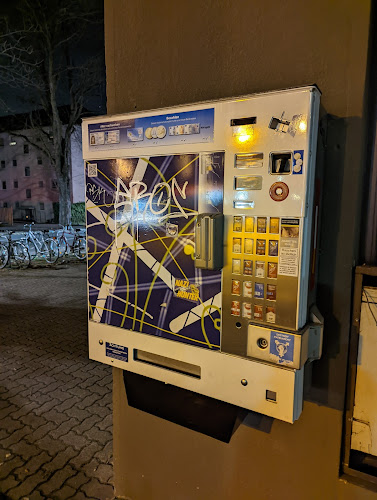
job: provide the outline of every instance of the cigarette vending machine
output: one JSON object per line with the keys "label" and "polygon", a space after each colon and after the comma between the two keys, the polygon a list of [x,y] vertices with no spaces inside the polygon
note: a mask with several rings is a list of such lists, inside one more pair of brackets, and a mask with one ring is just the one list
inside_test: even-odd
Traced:
{"label": "cigarette vending machine", "polygon": [[302,409],[304,364],[321,356],[322,319],[315,307],[315,248],[318,210],[314,206],[315,169],[320,92],[313,86],[164,109],[88,119],[83,121],[83,147],[85,163],[88,256],[89,352],[91,358],[139,374],[290,422],[298,418]]}

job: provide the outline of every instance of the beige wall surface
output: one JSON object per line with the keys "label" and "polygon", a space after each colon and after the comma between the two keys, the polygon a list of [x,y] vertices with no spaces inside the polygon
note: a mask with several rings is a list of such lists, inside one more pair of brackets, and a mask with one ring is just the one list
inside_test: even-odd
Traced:
{"label": "beige wall surface", "polygon": [[306,499],[343,500],[376,498],[376,494],[338,480],[352,288],[353,267],[357,262],[364,146],[364,92],[367,56],[370,4],[368,0],[318,0],[314,3],[295,0],[218,0],[140,1],[105,0],[105,29],[108,113],[127,112],[316,83],[323,93],[322,105],[331,116],[328,122],[324,169],[318,293],[318,304],[325,317],[324,357],[313,365],[312,381],[307,388],[303,414],[293,426],[276,420],[268,433],[241,424],[228,445],[129,407],[126,399],[121,371],[114,369],[114,433],[115,477],[117,493],[133,500],[179,500]]}

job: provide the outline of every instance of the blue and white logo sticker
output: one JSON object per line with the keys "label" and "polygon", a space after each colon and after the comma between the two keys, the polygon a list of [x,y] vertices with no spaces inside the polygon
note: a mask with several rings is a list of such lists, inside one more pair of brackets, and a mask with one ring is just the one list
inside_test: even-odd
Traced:
{"label": "blue and white logo sticker", "polygon": [[302,174],[303,172],[304,151],[305,150],[297,150],[293,151],[293,159],[292,174]]}
{"label": "blue and white logo sticker", "polygon": [[289,364],[293,363],[294,351],[294,335],[284,333],[280,332],[271,331],[270,336],[270,353],[276,362],[280,364]]}
{"label": "blue and white logo sticker", "polygon": [[126,362],[128,362],[128,349],[127,347],[112,343],[106,342],[106,356],[115,359]]}

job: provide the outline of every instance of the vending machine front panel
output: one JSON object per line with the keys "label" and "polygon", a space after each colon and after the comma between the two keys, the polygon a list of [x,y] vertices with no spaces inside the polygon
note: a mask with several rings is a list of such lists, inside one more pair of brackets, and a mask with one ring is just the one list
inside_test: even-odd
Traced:
{"label": "vending machine front panel", "polygon": [[314,339],[322,336],[309,314],[308,287],[312,232],[315,158],[320,94],[316,86],[140,113],[83,120],[83,146],[86,172],[88,264],[89,328],[90,356],[94,359],[288,421],[293,422],[301,412],[304,362],[319,356]]}

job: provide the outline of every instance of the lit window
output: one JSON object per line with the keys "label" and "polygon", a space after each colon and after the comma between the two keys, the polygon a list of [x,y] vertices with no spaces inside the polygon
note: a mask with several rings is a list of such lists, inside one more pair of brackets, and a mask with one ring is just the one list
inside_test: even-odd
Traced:
{"label": "lit window", "polygon": [[43,181],[39,181],[39,187],[43,188],[44,186],[44,182]]}
{"label": "lit window", "polygon": [[17,143],[15,139],[16,138],[10,137],[9,141],[9,145],[11,146],[15,146]]}
{"label": "lit window", "polygon": [[39,205],[40,210],[44,210],[45,208],[45,206],[43,202],[40,202]]}
{"label": "lit window", "polygon": [[31,198],[31,189],[26,189],[26,198],[29,199]]}
{"label": "lit window", "polygon": [[17,166],[17,160],[13,160],[13,166]]}
{"label": "lit window", "polygon": [[14,188],[18,188],[18,181],[16,180],[14,180]]}
{"label": "lit window", "polygon": [[24,144],[23,148],[24,150],[24,154],[28,154],[29,152],[29,146],[28,144]]}
{"label": "lit window", "polygon": [[25,168],[25,175],[26,177],[30,176],[30,168],[31,167],[27,166]]}

